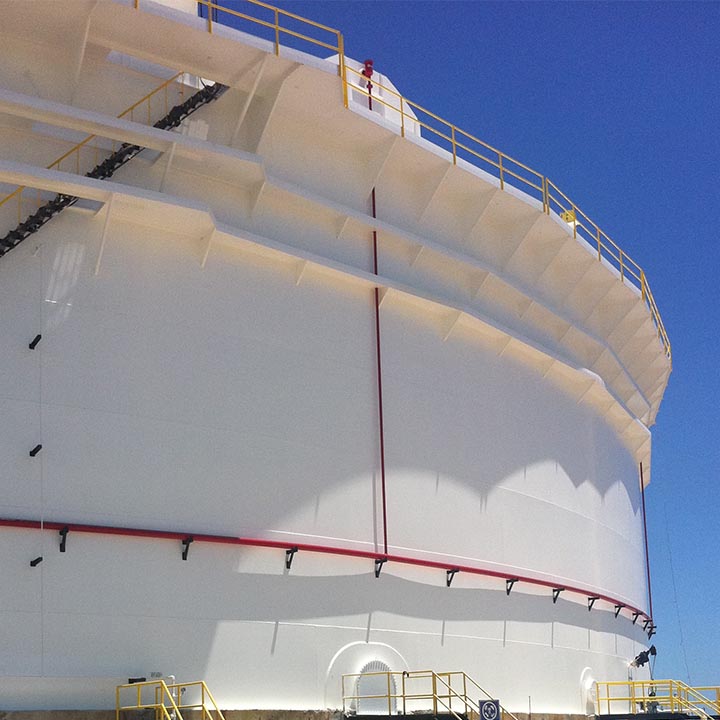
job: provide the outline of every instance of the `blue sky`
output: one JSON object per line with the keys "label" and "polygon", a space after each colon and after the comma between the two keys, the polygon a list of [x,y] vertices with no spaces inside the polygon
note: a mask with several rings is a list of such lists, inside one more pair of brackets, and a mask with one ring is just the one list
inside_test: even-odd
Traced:
{"label": "blue sky", "polygon": [[277,5],[344,31],[347,55],[359,60],[373,57],[377,70],[388,75],[404,95],[548,176],[645,269],[673,345],[673,374],[654,430],[653,479],[647,494],[651,566],[658,653],[654,676],[677,678],[696,685],[720,683],[720,635],[718,631],[720,587],[720,503],[716,489],[720,454],[719,429],[720,283],[718,255],[720,211],[720,3],[684,2],[581,2],[569,3],[517,2],[289,0]]}

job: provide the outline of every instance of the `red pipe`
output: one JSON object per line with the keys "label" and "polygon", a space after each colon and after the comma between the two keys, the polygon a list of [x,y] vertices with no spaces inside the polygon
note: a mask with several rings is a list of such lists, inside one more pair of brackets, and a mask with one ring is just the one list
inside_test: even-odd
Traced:
{"label": "red pipe", "polygon": [[651,615],[609,596],[575,586],[565,585],[561,582],[556,582],[479,567],[464,565],[450,565],[446,563],[407,556],[380,554],[374,552],[329,546],[254,538],[132,528],[44,521],[42,526],[40,520],[0,519],[0,527],[30,529],[61,530],[65,528],[72,532],[157,539],[182,540],[191,536],[195,542],[203,542],[286,550],[294,546],[300,551],[319,553],[374,560],[383,559],[401,564],[445,570],[455,570],[470,574],[503,579],[549,588],[561,588],[568,592],[589,597],[596,597],[611,604],[615,607],[620,606],[652,623]]}
{"label": "red pipe", "polygon": [[369,111],[372,110],[372,87],[371,78],[374,72],[372,59],[368,59],[364,61],[364,67],[361,74],[367,78],[368,102]]}
{"label": "red pipe", "polygon": [[653,610],[651,584],[648,535],[647,526],[646,515],[645,492],[644,487],[643,466],[641,461],[640,466],[641,498],[642,498],[642,508],[644,535],[647,580],[648,598],[649,611],[651,618],[653,615]]}
{"label": "red pipe", "polygon": [[[381,346],[380,319],[380,306],[379,289],[376,285],[374,292],[375,309],[376,355],[378,394],[379,428],[381,475],[382,512],[383,522],[383,547],[386,554],[388,549],[387,524],[386,480],[385,457],[384,428],[383,394],[382,381]],[[377,230],[373,228],[373,274],[378,275],[378,253]],[[376,219],[376,200],[375,189],[374,186],[371,193],[372,217]]]}

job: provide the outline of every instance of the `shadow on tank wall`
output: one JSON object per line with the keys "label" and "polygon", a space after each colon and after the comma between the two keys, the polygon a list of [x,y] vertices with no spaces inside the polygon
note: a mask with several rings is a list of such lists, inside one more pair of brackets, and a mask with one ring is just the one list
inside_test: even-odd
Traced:
{"label": "shadow on tank wall", "polygon": [[[377,418],[371,294],[312,272],[298,285],[293,271],[250,254],[218,250],[216,259],[202,270],[197,262],[195,241],[153,229],[151,253],[141,227],[118,221],[108,240],[104,272],[96,278],[90,261],[97,238],[80,217],[82,232],[72,232],[78,217],[59,218],[38,258],[21,248],[4,260],[1,270],[32,287],[50,329],[42,355],[43,429],[48,449],[43,489],[46,516],[71,521],[143,526],[184,531],[251,534],[272,530],[372,541],[376,523]],[[640,508],[637,475],[628,454],[601,419],[518,362],[495,354],[464,334],[444,341],[433,318],[406,303],[390,299],[383,307],[382,326],[390,523],[396,513],[413,514],[419,531],[427,526],[423,506],[436,503],[448,484],[467,491],[448,511],[485,511],[490,494],[513,477],[512,491],[563,506],[532,474],[537,466],[555,476],[551,483],[593,486],[603,500],[612,487],[623,487],[635,516]],[[54,325],[58,310],[44,302],[66,245],[88,244],[73,273],[72,311]],[[3,514],[35,517],[35,507],[7,499]],[[28,474],[27,458],[7,448],[19,467],[13,478]],[[360,513],[351,534],[341,512]],[[575,497],[569,511],[582,516],[582,501]],[[408,504],[403,496],[411,485],[415,501]],[[19,301],[8,292],[7,307]],[[19,302],[29,301],[27,287]]]}

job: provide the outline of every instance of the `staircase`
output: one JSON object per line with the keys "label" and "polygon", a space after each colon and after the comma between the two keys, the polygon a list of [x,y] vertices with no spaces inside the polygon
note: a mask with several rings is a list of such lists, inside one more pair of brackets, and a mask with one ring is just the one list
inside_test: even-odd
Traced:
{"label": "staircase", "polygon": [[[42,227],[58,214],[78,201],[79,197],[58,193],[52,200],[40,206],[37,210],[0,239],[0,258]],[[162,130],[170,130],[177,127],[190,115],[200,108],[210,103],[227,91],[228,86],[217,83],[205,86],[183,102],[175,106],[163,117],[152,126]],[[141,146],[127,143],[123,143],[117,150],[87,173],[86,177],[104,180],[110,178],[121,167],[145,149]]]}
{"label": "staircase", "polygon": [[212,694],[204,681],[196,681],[180,683],[166,683],[164,679],[147,681],[139,677],[137,682],[116,686],[116,720],[131,718],[135,720],[140,717],[139,712],[149,711],[153,713],[156,720],[185,720],[192,717],[201,720],[226,720]]}
{"label": "staircase", "polygon": [[[682,718],[706,720],[717,720],[720,716],[720,688],[693,688],[680,681],[674,680],[652,680],[632,682],[596,682],[596,716],[610,720],[630,719],[639,714],[650,720],[671,720],[675,718]],[[715,696],[714,701],[708,694],[712,692]]]}
{"label": "staircase", "polygon": [[[413,720],[466,720],[473,717],[483,720],[519,719],[500,704],[494,706],[500,713],[484,711],[485,701],[498,702],[465,672],[405,671],[389,671],[342,675],[343,711],[345,716],[360,715],[368,720],[376,720],[392,715],[412,715]],[[376,715],[361,712],[363,700],[373,700],[381,707],[387,707],[387,712]],[[364,686],[373,688],[371,693],[361,692]],[[362,683],[368,679],[380,680],[375,684]],[[378,693],[380,687],[388,689]]]}

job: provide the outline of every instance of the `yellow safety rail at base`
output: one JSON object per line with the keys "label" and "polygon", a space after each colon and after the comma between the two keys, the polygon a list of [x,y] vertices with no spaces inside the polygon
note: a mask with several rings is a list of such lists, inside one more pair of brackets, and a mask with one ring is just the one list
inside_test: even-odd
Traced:
{"label": "yellow safety rail at base", "polygon": [[[346,715],[357,711],[358,704],[365,700],[380,700],[390,716],[395,712],[403,715],[422,712],[452,715],[456,720],[460,720],[464,717],[476,717],[480,714],[479,698],[483,697],[490,700],[494,698],[467,674],[461,671],[447,672],[437,672],[430,670],[421,671],[385,671],[342,675],[343,711]],[[371,694],[358,694],[361,678],[379,678],[378,687],[382,686],[385,692]],[[517,720],[516,716],[501,706],[502,716]]]}
{"label": "yellow safety rail at base", "polygon": [[635,714],[653,712],[690,713],[706,719],[714,715],[720,715],[720,687],[691,687],[680,681],[674,680],[650,680],[646,681],[632,681],[596,682],[596,715],[626,713]]}
{"label": "yellow safety rail at base", "polygon": [[[145,122],[148,126],[152,124],[154,118],[162,111],[161,117],[167,114],[172,106],[184,100],[185,85],[180,81],[184,73],[180,72],[162,83],[130,106],[117,116],[119,119],[128,118],[134,122]],[[50,169],[72,172],[79,175],[99,164],[102,152],[109,155],[116,150],[116,141],[109,142],[109,147],[101,147],[102,139],[95,135],[89,135],[46,167]],[[17,205],[17,223],[22,222],[23,214],[28,214],[41,206],[46,200],[38,188],[32,196],[28,198],[32,191],[25,186],[20,186],[11,193],[0,200],[0,210],[4,206],[13,207],[9,204],[14,199]]]}
{"label": "yellow safety rail at base", "polygon": [[195,718],[199,712],[199,720],[225,720],[224,716],[204,681],[196,681],[168,684],[162,679],[121,685],[116,687],[116,720],[121,720],[121,713],[125,711],[154,710],[156,720],[184,720],[182,711],[192,711]]}
{"label": "yellow safety rail at base", "polygon": [[184,720],[175,699],[171,693],[169,688],[163,680],[157,680],[120,685],[116,687],[116,720],[121,720],[121,715],[124,711],[155,710],[155,720]]}
{"label": "yellow safety rail at base", "polygon": [[720,685],[716,686],[694,686],[693,689],[712,701],[714,707],[718,708],[718,714],[720,714]]}

